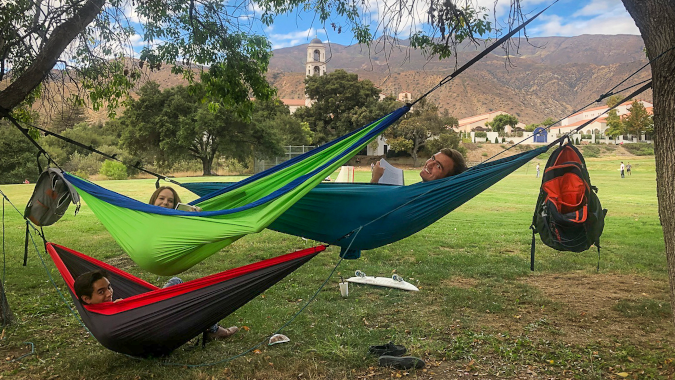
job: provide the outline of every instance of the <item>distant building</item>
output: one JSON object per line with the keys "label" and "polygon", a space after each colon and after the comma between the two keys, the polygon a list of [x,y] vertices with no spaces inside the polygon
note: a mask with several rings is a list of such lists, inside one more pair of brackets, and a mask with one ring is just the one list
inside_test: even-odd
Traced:
{"label": "distant building", "polygon": [[[458,120],[459,126],[454,128],[456,132],[470,132],[475,130],[478,131],[484,131],[486,127],[486,123],[491,122],[497,115],[508,114],[503,111],[495,111],[489,113],[473,116],[465,118]],[[479,127],[482,129],[475,129]]]}
{"label": "distant building", "polygon": [[280,99],[283,103],[284,104],[289,107],[290,113],[292,114],[299,108],[305,106],[306,102],[306,100],[302,99]]}
{"label": "distant building", "polygon": [[[309,42],[307,49],[305,71],[306,77],[313,76],[321,76],[326,75],[327,69],[325,47],[320,39],[315,38]],[[290,113],[292,114],[299,108],[303,106],[310,107],[313,103],[311,99],[305,95],[305,99],[281,99],[282,102],[289,107]]]}
{"label": "distant building", "polygon": [[403,91],[405,92],[400,92],[398,95],[398,101],[406,103],[411,102],[412,102],[412,94],[409,92],[407,92]]}
{"label": "distant building", "polygon": [[[602,114],[610,108],[606,106],[601,106],[588,109],[574,114],[569,117],[562,120],[559,126],[555,126],[550,129],[551,133],[560,134],[568,133],[581,125]],[[607,114],[604,115],[583,128],[579,133],[586,134],[604,134],[608,127],[606,121]],[[632,101],[628,101],[623,103],[616,108],[618,116],[622,116],[630,114],[629,110],[631,107]],[[639,102],[645,107],[648,113],[653,114],[653,105],[648,102],[640,100]]]}
{"label": "distant building", "polygon": [[[312,76],[321,76],[326,75],[327,71],[325,52],[325,48],[321,40],[315,37],[310,43],[307,48],[306,75],[307,77]],[[312,105],[313,101],[306,95],[305,100],[305,106],[309,107]]]}

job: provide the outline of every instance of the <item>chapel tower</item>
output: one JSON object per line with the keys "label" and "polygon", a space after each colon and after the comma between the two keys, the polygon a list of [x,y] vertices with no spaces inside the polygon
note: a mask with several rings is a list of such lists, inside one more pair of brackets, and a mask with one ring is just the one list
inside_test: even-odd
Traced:
{"label": "chapel tower", "polygon": [[[321,40],[315,37],[309,44],[307,48],[306,73],[306,77],[313,76],[321,76],[326,75],[327,69],[326,63],[325,48]],[[312,102],[307,96],[305,102],[305,106],[311,106]]]}

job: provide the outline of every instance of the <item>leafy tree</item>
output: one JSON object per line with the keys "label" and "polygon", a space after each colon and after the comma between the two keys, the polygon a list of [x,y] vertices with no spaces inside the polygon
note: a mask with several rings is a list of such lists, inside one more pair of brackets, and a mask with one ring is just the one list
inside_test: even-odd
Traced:
{"label": "leafy tree", "polygon": [[266,131],[268,134],[277,133],[281,145],[311,145],[313,134],[309,127],[308,123],[299,121],[298,119],[291,116],[289,108],[278,99],[273,99],[268,101],[255,100],[252,120],[252,124],[257,125],[262,131]]}
{"label": "leafy tree", "polygon": [[86,122],[87,120],[84,107],[81,105],[73,105],[66,103],[64,103],[54,119],[52,121],[50,130],[51,130],[57,133],[61,133],[66,130],[75,127],[75,125]]}
{"label": "leafy tree", "polygon": [[446,136],[454,136],[457,145],[459,142],[459,137],[450,126],[457,123],[457,120],[449,116],[444,117],[440,116],[436,105],[424,98],[418,103],[414,107],[402,121],[397,125],[391,127],[383,133],[391,149],[395,151],[404,151],[410,154],[414,161],[414,166],[417,166],[418,152],[427,145],[429,141],[433,141],[438,138],[444,143],[448,143],[454,139]]}
{"label": "leafy tree", "polygon": [[540,124],[533,123],[525,126],[525,131],[528,132],[533,132]]}
{"label": "leafy tree", "polygon": [[643,133],[653,133],[653,119],[644,106],[640,101],[634,99],[629,110],[629,114],[623,118],[623,123],[627,132],[633,135],[639,136]]}
{"label": "leafy tree", "polygon": [[36,158],[38,150],[29,140],[25,138],[21,132],[4,120],[0,122],[0,150],[2,153],[2,159],[0,159],[0,184],[23,183],[24,179],[29,179],[32,183],[36,180],[39,174]]}
{"label": "leafy tree", "polygon": [[489,124],[493,131],[499,132],[503,132],[507,125],[513,128],[518,124],[518,120],[515,116],[507,114],[501,114],[494,117],[493,119]]}
{"label": "leafy tree", "polygon": [[557,121],[550,117],[549,117],[542,121],[540,125],[543,127],[549,127],[553,125],[553,124]]}
{"label": "leafy tree", "polygon": [[204,175],[210,175],[214,158],[219,155],[245,163],[254,154],[268,155],[281,153],[281,140],[278,133],[268,133],[261,124],[247,122],[227,108],[212,109],[207,102],[199,101],[205,97],[206,88],[196,84],[190,88],[179,86],[161,91],[158,84],[149,82],[139,90],[140,99],[131,101],[120,121],[123,130],[121,140],[122,146],[145,161],[155,162],[160,168],[167,169],[176,162],[187,159],[196,159],[201,161]]}
{"label": "leafy tree", "polygon": [[[307,95],[313,102],[312,107],[304,107],[297,110],[293,115],[298,119],[308,123],[314,135],[314,144],[323,144],[363,126],[360,122],[364,117],[360,116],[370,111],[365,111],[376,107],[380,92],[369,80],[359,81],[357,74],[350,74],[343,70],[337,70],[324,76],[310,76],[305,79],[305,91]],[[383,117],[386,113],[377,116]],[[372,118],[365,123],[371,122]]]}
{"label": "leafy tree", "polygon": [[606,102],[607,107],[612,107],[618,104],[623,100],[623,96],[617,94],[609,97]]}
{"label": "leafy tree", "polygon": [[609,111],[607,116],[606,121],[608,128],[605,132],[606,135],[615,138],[622,135],[626,134],[626,129],[623,121],[619,115],[616,109],[614,109]]}

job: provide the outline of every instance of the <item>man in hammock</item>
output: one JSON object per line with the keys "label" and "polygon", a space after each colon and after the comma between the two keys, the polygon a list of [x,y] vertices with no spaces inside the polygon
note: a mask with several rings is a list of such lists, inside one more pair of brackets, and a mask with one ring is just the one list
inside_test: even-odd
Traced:
{"label": "man in hammock", "polygon": [[[420,176],[423,182],[431,181],[444,178],[462,173],[467,169],[463,155],[456,149],[445,148],[433,155],[426,161],[420,173]],[[371,183],[378,183],[384,172],[384,168],[380,166],[379,160],[372,168],[372,174]]]}
{"label": "man in hammock", "polygon": [[[97,304],[107,302],[116,302],[122,299],[113,300],[113,289],[108,277],[107,271],[101,270],[96,270],[84,273],[76,278],[73,286],[75,293],[79,300],[85,304]],[[232,326],[226,329],[216,324],[207,329],[207,340],[213,340],[226,338],[236,333],[240,329],[236,326]],[[164,288],[182,283],[181,279],[174,277],[164,285]]]}

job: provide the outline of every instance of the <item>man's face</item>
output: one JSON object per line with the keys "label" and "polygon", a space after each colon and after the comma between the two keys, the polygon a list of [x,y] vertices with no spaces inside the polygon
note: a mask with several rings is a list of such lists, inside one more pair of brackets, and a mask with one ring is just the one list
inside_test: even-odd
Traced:
{"label": "man's face", "polygon": [[448,156],[440,152],[439,152],[431,156],[431,158],[427,160],[423,168],[420,173],[420,178],[421,176],[423,182],[431,181],[447,177],[449,173],[453,172],[454,167],[454,163],[452,159]]}
{"label": "man's face", "polygon": [[104,277],[94,282],[93,287],[92,297],[85,296],[87,295],[82,296],[83,301],[88,304],[97,304],[105,302],[112,302],[113,290],[108,279]]}

